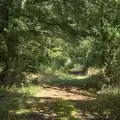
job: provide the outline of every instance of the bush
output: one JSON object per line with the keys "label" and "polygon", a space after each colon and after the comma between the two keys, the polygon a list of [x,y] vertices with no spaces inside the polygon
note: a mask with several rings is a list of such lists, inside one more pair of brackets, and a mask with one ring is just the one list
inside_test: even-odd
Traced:
{"label": "bush", "polygon": [[95,107],[96,111],[102,116],[105,116],[107,119],[112,120],[119,120],[120,118],[120,113],[119,115],[120,111],[120,89],[116,88],[114,88],[114,89],[110,87],[111,88],[104,89],[100,92],[98,97],[97,98],[97,103]]}

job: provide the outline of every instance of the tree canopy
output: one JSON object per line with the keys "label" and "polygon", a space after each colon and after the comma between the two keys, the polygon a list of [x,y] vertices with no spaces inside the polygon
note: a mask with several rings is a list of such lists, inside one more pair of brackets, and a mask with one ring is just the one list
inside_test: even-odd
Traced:
{"label": "tree canopy", "polygon": [[0,48],[0,55],[1,71],[29,71],[33,72],[40,71],[49,70],[50,67],[53,71],[57,69],[68,69],[72,67],[76,62],[85,66],[94,66],[99,67],[104,69],[104,75],[110,78],[116,77],[119,73],[119,60],[120,48],[119,44],[120,34],[120,0],[110,0],[106,1],[102,0],[66,0],[8,0],[0,0]]}

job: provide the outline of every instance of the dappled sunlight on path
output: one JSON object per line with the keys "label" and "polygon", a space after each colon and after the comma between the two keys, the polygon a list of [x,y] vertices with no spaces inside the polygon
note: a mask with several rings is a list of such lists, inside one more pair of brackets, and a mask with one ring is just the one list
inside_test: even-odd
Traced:
{"label": "dappled sunlight on path", "polygon": [[44,99],[44,97],[59,98],[65,100],[85,100],[85,101],[94,99],[91,95],[91,98],[88,93],[88,96],[84,94],[86,93],[83,91],[82,92],[76,88],[75,87],[73,88],[62,89],[57,87],[50,87],[48,88],[43,89],[38,93],[37,93],[36,97],[43,97]]}
{"label": "dappled sunlight on path", "polygon": [[[12,116],[13,117],[12,120],[97,120],[98,116],[92,108],[96,100],[95,97],[95,95],[86,90],[82,90],[76,87],[71,86],[65,87],[61,87],[63,88],[58,87],[48,86],[47,85],[42,87],[36,86],[32,87],[22,88],[22,90],[16,91],[14,90],[10,92],[9,91],[7,92],[5,97],[2,102],[1,105],[4,103],[9,111],[11,117]],[[8,101],[9,98],[9,103]],[[8,108],[9,105],[9,110]]]}
{"label": "dappled sunlight on path", "polygon": [[[68,120],[82,120],[91,119],[95,120],[96,119],[94,115],[89,111],[92,104],[91,104],[95,99],[95,98],[92,94],[87,91],[83,90],[85,91],[79,89],[75,87],[65,88],[54,87],[46,86],[46,87],[40,90],[35,96],[28,99],[25,104],[25,109],[32,110],[32,112],[30,112],[25,116],[28,118],[31,120]],[[24,116],[26,115],[22,115]]]}

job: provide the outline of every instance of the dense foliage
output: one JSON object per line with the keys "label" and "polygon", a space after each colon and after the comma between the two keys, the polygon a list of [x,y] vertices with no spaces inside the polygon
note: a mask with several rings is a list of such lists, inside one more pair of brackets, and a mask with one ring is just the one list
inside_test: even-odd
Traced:
{"label": "dense foliage", "polygon": [[31,72],[54,71],[57,69],[62,70],[67,70],[73,67],[77,63],[87,67],[94,66],[102,68],[107,81],[114,83],[116,83],[120,80],[117,80],[119,74],[120,65],[119,61],[120,49],[119,43],[120,35],[120,4],[119,0],[110,0],[106,1],[102,0],[65,0],[11,0],[0,0],[0,48],[1,78],[5,77],[6,72],[7,70],[7,74],[20,73],[23,71]]}

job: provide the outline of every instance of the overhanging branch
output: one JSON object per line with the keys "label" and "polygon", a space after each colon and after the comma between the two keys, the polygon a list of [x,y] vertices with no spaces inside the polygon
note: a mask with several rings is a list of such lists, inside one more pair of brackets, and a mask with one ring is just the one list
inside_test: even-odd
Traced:
{"label": "overhanging branch", "polygon": [[81,30],[77,30],[75,29],[66,22],[56,22],[55,19],[47,20],[46,19],[46,18],[41,19],[41,18],[36,17],[28,15],[22,14],[20,14],[20,17],[25,17],[31,20],[36,21],[40,23],[41,23],[53,26],[57,26],[62,30],[69,33],[71,35],[75,37],[76,36],[81,35],[81,37],[92,36],[96,37],[98,36],[94,34],[96,33],[90,33],[86,31]]}
{"label": "overhanging branch", "polygon": [[48,24],[48,25],[57,26],[61,28],[62,30],[66,30],[61,24],[61,23],[56,22],[52,23],[54,22],[50,22],[53,20],[49,21],[47,19],[47,21],[44,19],[39,18],[27,15],[23,14],[20,14],[21,17],[25,17],[29,19],[37,21],[41,23]]}

